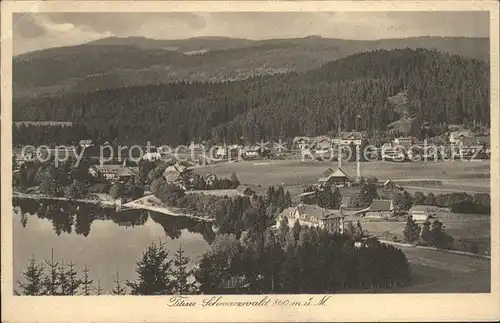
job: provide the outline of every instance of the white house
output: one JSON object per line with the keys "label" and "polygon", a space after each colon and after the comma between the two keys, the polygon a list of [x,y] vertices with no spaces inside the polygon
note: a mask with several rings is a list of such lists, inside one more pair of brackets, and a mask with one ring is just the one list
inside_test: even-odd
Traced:
{"label": "white house", "polygon": [[228,152],[226,147],[219,147],[215,150],[214,157],[217,158],[226,158],[227,156],[227,152]]}
{"label": "white house", "polygon": [[161,154],[157,152],[151,153],[152,152],[148,152],[144,154],[143,157],[144,160],[152,161],[156,160],[160,160],[162,156],[161,155]]}
{"label": "white house", "polygon": [[333,140],[333,143],[337,145],[350,145],[352,144],[357,145],[361,145],[362,141],[365,137],[364,133],[362,132],[341,132],[338,137]]}
{"label": "white house", "polygon": [[455,131],[451,132],[449,136],[449,140],[450,144],[456,145],[460,145],[461,144],[463,139],[466,138],[474,136],[470,130],[461,130],[459,131]]}
{"label": "white house", "polygon": [[398,137],[400,138],[395,138],[393,142],[394,142],[395,145],[406,147],[411,146],[413,142],[411,137]]}
{"label": "white house", "polygon": [[436,216],[438,209],[437,207],[426,205],[414,205],[409,211],[410,216],[416,221],[421,222],[423,222],[432,217]]}
{"label": "white house", "polygon": [[291,207],[284,210],[278,217],[276,226],[279,228],[281,225],[281,219],[286,218],[289,227],[293,227],[297,220],[301,226],[314,227],[318,227],[322,229],[325,229],[331,232],[343,233],[344,229],[344,216],[341,210],[331,210],[322,208],[316,205],[300,204],[295,207]]}

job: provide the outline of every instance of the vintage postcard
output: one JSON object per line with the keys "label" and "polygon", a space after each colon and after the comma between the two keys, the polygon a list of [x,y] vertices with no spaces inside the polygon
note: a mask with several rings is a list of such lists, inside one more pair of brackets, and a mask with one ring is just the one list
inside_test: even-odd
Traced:
{"label": "vintage postcard", "polygon": [[2,312],[5,322],[356,321],[484,321],[500,319],[499,244],[499,4],[494,1],[339,1],[290,2],[230,1],[101,1],[6,1],[2,4],[1,188]]}

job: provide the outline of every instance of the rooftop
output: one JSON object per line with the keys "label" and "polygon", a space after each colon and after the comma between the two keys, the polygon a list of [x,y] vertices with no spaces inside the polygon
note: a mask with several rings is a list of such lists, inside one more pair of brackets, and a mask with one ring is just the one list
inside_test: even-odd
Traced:
{"label": "rooftop", "polygon": [[318,219],[339,218],[343,216],[340,210],[331,210],[320,207],[316,205],[300,204],[294,209],[302,216],[306,216],[310,220]]}
{"label": "rooftop", "polygon": [[364,133],[362,132],[341,132],[339,135],[340,138],[345,140],[348,139],[363,139],[364,137]]}
{"label": "rooftop", "polygon": [[373,200],[373,201],[369,208],[367,209],[370,211],[388,211],[393,209],[393,204],[391,200]]}
{"label": "rooftop", "polygon": [[[345,171],[340,168],[335,169],[337,170],[331,172],[330,174],[325,177],[322,177],[317,180],[320,182],[325,182],[329,180],[331,178],[345,178],[349,180],[352,180],[352,178],[348,175],[345,173]],[[332,169],[330,168],[325,171],[325,175],[330,170]]]}
{"label": "rooftop", "polygon": [[120,177],[125,176],[134,176],[135,174],[134,172],[127,167],[119,167],[116,172],[116,176]]}

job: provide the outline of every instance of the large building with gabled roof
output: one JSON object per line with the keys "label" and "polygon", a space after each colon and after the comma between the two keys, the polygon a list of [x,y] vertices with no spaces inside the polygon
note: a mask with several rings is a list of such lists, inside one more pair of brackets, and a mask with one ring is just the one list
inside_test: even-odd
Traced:
{"label": "large building with gabled roof", "polygon": [[332,185],[341,186],[350,186],[354,181],[354,179],[348,175],[346,173],[342,168],[337,168],[337,169],[333,171],[330,168],[325,171],[324,176],[319,178],[318,181],[319,185],[324,186],[334,186]]}
{"label": "large building with gabled roof", "polygon": [[374,218],[388,218],[393,216],[395,212],[394,205],[392,200],[383,200],[375,199],[368,208],[356,212],[357,215]]}

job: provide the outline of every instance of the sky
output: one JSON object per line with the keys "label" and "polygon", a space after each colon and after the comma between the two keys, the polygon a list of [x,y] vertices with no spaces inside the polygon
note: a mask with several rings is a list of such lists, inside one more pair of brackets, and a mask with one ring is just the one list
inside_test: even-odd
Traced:
{"label": "sky", "polygon": [[179,39],[203,36],[216,36],[257,39],[305,37],[311,35],[317,35],[327,38],[336,38],[370,40],[376,39],[430,36],[489,37],[489,21],[487,12],[428,12],[421,12],[263,12],[191,13],[15,13],[13,17],[13,50],[15,55],[31,51],[54,47],[77,45],[102,38],[114,36],[120,37],[139,36],[156,39]]}

